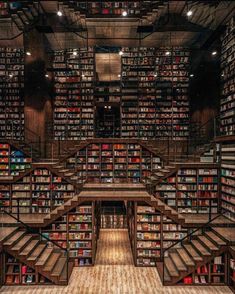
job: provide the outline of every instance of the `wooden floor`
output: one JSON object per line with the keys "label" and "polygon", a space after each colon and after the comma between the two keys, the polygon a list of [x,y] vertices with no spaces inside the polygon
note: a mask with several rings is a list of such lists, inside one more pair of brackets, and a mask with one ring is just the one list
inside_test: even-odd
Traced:
{"label": "wooden floor", "polygon": [[156,268],[148,268],[134,267],[129,243],[127,230],[102,230],[100,236],[100,240],[98,244],[96,263],[95,267],[79,268],[74,269],[68,286],[42,286],[12,287],[3,287],[0,289],[0,293],[19,294],[60,294],[65,293],[88,294],[181,294],[225,294],[232,293],[228,287],[162,287]]}

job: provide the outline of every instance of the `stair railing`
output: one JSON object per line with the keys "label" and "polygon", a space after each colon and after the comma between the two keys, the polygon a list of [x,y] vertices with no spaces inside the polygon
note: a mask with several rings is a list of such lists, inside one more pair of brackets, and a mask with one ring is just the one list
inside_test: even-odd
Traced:
{"label": "stair railing", "polygon": [[0,213],[3,213],[2,219],[4,219],[4,214],[14,219],[18,225],[25,228],[26,232],[34,235],[38,235],[40,240],[43,241],[47,240],[46,241],[46,245],[48,248],[51,247],[51,244],[55,247],[59,248],[64,254],[66,258],[66,275],[67,276],[66,281],[68,286],[69,276],[69,250],[68,243],[66,247],[67,248],[65,248],[57,243],[57,242],[51,239],[36,229],[31,227],[26,223],[19,219],[19,215],[17,213],[17,217],[16,217],[11,213],[3,209],[3,207],[0,207]]}
{"label": "stair railing", "polygon": [[165,266],[166,268],[165,261],[165,257],[166,259],[169,255],[169,250],[174,249],[172,248],[177,249],[182,248],[183,241],[184,242],[191,241],[196,232],[197,233],[201,231],[202,233],[205,232],[206,229],[211,229],[211,226],[214,221],[224,215],[220,214],[218,214],[207,222],[198,227],[191,232],[185,235],[184,237],[170,245],[169,247],[165,248],[163,248],[163,252],[161,257],[163,268],[163,273],[162,275],[163,279],[162,281],[164,286],[165,282]]}

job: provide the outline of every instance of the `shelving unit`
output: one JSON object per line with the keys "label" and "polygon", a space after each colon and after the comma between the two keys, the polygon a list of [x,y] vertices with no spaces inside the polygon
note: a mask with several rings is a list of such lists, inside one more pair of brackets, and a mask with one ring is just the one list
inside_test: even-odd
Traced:
{"label": "shelving unit", "polygon": [[78,152],[75,157],[72,157],[67,160],[67,165],[78,169],[78,176],[83,177],[83,181],[85,181],[96,183],[122,183],[126,182],[133,183],[139,183],[151,170],[161,166],[161,161],[159,157],[155,156],[150,152],[137,143],[122,143],[118,144],[114,143],[95,143],[89,145]]}
{"label": "shelving unit", "polygon": [[154,208],[138,202],[135,206],[135,218],[132,220],[134,223],[136,235],[131,237],[134,237],[134,246],[132,247],[133,253],[135,260],[136,266],[155,266],[157,261],[159,261],[163,253],[163,249],[165,249],[172,245],[173,243],[182,238],[187,234],[187,229],[182,229],[182,227],[174,222],[164,215],[163,215]]}
{"label": "shelving unit", "polygon": [[235,192],[234,188],[235,182],[235,145],[233,141],[226,143],[225,142],[221,144],[221,202],[222,212],[230,219],[234,221],[235,221]]}
{"label": "shelving unit", "polygon": [[220,126],[221,135],[235,135],[235,85],[234,87],[235,81],[235,69],[234,65],[235,43],[234,35],[235,25],[235,17],[233,16],[230,21],[227,25],[226,30],[222,37],[221,67],[222,71],[221,75],[221,79],[223,84],[222,93],[222,98],[220,104],[220,108],[221,128]]}
{"label": "shelving unit", "polygon": [[64,248],[69,248],[70,257],[74,262],[74,266],[89,266],[94,265],[95,256],[96,248],[97,230],[97,226],[95,214],[95,204],[90,202],[81,205],[72,210],[56,221],[51,225],[45,229],[42,230],[43,235],[57,242],[56,243]]}
{"label": "shelving unit", "polygon": [[[24,137],[24,102],[23,98],[24,80],[24,54],[23,50],[19,49],[7,48],[0,48],[0,139],[10,139],[19,140]],[[5,11],[4,9],[0,11]]]}

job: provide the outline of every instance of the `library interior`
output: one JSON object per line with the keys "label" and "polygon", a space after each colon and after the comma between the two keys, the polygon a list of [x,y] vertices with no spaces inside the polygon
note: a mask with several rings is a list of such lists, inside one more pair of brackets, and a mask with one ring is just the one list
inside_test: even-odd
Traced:
{"label": "library interior", "polygon": [[101,294],[224,294],[235,293],[235,1],[120,1],[89,1],[38,0],[28,1],[0,0],[0,293],[27,294],[62,293]]}

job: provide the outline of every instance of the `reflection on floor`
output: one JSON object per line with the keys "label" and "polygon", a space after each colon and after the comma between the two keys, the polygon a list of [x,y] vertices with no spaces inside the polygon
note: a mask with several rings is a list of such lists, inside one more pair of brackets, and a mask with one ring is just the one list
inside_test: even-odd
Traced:
{"label": "reflection on floor", "polygon": [[134,267],[132,257],[131,250],[128,238],[128,234],[127,230],[101,230],[97,254],[96,263],[95,267],[79,268],[74,269],[68,286],[48,286],[8,287],[4,287],[0,289],[0,293],[19,294],[46,294],[44,293],[60,294],[64,293],[68,294],[72,293],[87,294],[172,294],[225,294],[232,293],[228,287],[205,287],[201,286],[195,287],[162,287],[156,268],[150,268]]}

